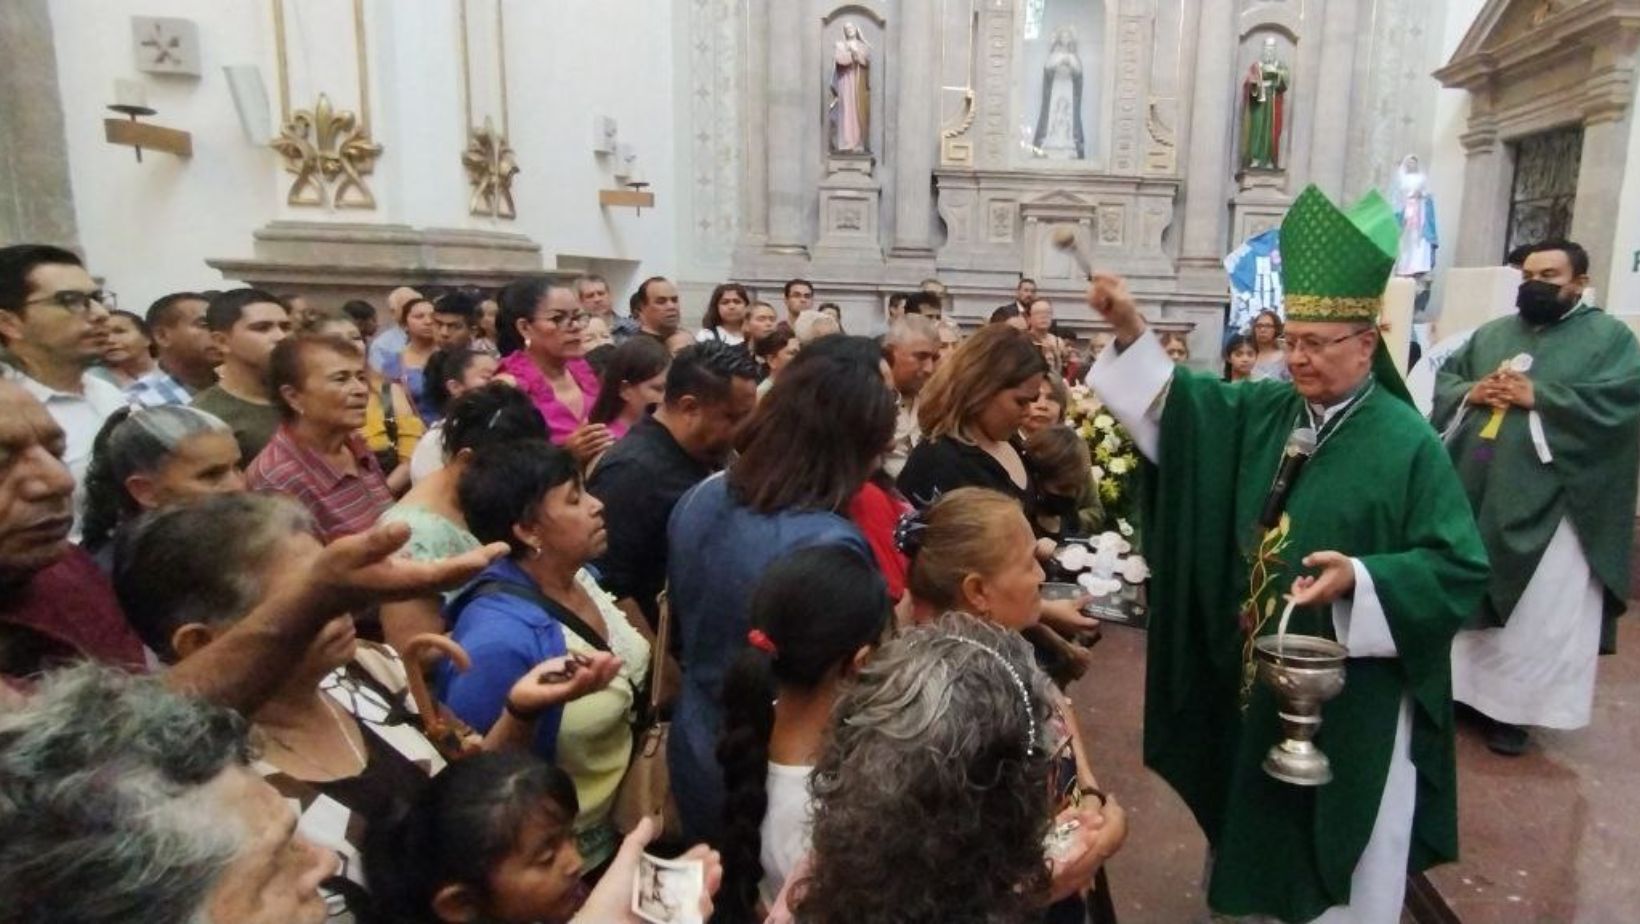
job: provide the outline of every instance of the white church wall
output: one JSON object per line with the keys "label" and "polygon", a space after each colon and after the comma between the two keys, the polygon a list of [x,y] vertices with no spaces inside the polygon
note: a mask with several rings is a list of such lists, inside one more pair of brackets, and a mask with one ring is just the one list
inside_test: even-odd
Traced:
{"label": "white church wall", "polygon": [[[80,237],[91,270],[119,295],[121,306],[142,313],[153,299],[170,291],[222,286],[221,277],[203,263],[206,256],[250,256],[252,230],[270,219],[280,193],[273,152],[255,148],[244,138],[222,69],[225,64],[261,64],[273,56],[267,6],[261,3],[216,3],[199,0],[52,0],[50,5],[73,198]],[[146,88],[148,104],[158,112],[144,121],[191,132],[194,156],[186,160],[148,150],[138,164],[131,148],[105,142],[103,119],[119,116],[105,107],[114,101],[114,80],[136,80]],[[199,28],[202,77],[150,76],[137,73],[132,51],[131,15],[186,17]],[[278,107],[270,84],[270,106]]]}
{"label": "white church wall", "polygon": [[[270,133],[278,120],[279,92],[272,11],[266,0],[50,0],[76,218],[88,261],[128,307],[141,311],[161,293],[225,285],[205,258],[250,258],[253,231],[276,219],[407,224],[416,228],[488,229],[526,234],[542,245],[547,267],[594,268],[608,275],[620,298],[639,277],[676,272],[680,224],[676,215],[690,191],[676,170],[674,99],[674,4],[660,0],[616,4],[594,0],[503,0],[511,143],[521,170],[513,187],[519,218],[511,221],[467,214],[468,190],[460,160],[465,138],[458,0],[365,0],[373,135],[385,150],[368,182],[378,201],[374,210],[298,208],[285,204],[289,181],[274,151],[245,139],[223,70],[224,65],[257,65],[268,93]],[[327,89],[339,109],[356,107],[357,85],[347,0],[286,0],[293,108],[310,107],[318,90]],[[186,159],[149,151],[138,165],[130,148],[107,144],[102,129],[117,79],[139,81],[157,114],[147,120],[193,134],[193,157]],[[131,50],[131,16],[184,17],[197,25],[202,68],[199,78],[139,74]],[[613,177],[614,158],[593,152],[593,117],[613,117],[657,198],[655,209],[603,208],[597,190],[621,186]],[[474,73],[483,73],[496,0],[469,0]],[[474,80],[476,122],[495,101],[484,83]]]}

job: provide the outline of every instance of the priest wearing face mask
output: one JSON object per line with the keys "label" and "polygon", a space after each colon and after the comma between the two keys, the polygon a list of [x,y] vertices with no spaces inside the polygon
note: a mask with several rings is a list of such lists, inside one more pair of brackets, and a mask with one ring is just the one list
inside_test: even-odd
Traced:
{"label": "priest wearing face mask", "polygon": [[1440,369],[1432,420],[1442,432],[1471,502],[1493,566],[1489,592],[1453,647],[1453,697],[1487,717],[1489,746],[1499,754],[1518,755],[1528,747],[1527,725],[1571,730],[1589,724],[1598,651],[1611,651],[1615,617],[1622,612],[1627,595],[1640,447],[1640,346],[1627,327],[1587,299],[1588,256],[1576,243],[1557,241],[1536,245],[1524,261],[1516,315],[1487,322]]}

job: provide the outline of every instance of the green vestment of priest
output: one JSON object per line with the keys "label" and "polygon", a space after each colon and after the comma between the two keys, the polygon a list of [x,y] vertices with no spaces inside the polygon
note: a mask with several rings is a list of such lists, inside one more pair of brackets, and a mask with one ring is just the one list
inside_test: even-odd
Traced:
{"label": "green vestment of priest", "polygon": [[[1432,422],[1447,431],[1450,453],[1471,500],[1494,568],[1490,591],[1476,613],[1476,626],[1502,626],[1508,621],[1560,521],[1570,519],[1592,570],[1604,588],[1606,617],[1620,615],[1627,599],[1636,499],[1636,473],[1640,466],[1640,346],[1626,325],[1592,305],[1580,304],[1554,323],[1535,327],[1515,314],[1485,323],[1444,363],[1438,375]],[[1534,409],[1504,409],[1494,433],[1484,436],[1494,411],[1464,404],[1475,383],[1518,357],[1534,387]]]}
{"label": "green vestment of priest", "polygon": [[[1405,874],[1457,856],[1457,823],[1449,664],[1450,641],[1485,590],[1487,560],[1461,486],[1432,427],[1414,410],[1381,344],[1373,366],[1346,400],[1324,408],[1307,402],[1290,383],[1272,381],[1229,383],[1181,370],[1141,368],[1155,340],[1147,333],[1119,356],[1107,349],[1089,379],[1155,463],[1145,545],[1153,570],[1145,719],[1145,762],[1173,786],[1193,811],[1214,852],[1208,903],[1216,912],[1306,922],[1338,906],[1371,905],[1362,891],[1378,890],[1379,912],[1343,911],[1350,920],[1397,920]],[[1316,745],[1330,757],[1333,781],[1312,789],[1275,780],[1260,768],[1265,752],[1282,737],[1275,700],[1252,676],[1249,638],[1275,632],[1285,593],[1302,573],[1304,557],[1324,550],[1348,555],[1357,577],[1353,599],[1295,612],[1289,632],[1337,638],[1351,646],[1343,692],[1325,705]],[[1344,213],[1311,186],[1294,204],[1281,228],[1288,321],[1356,322],[1360,336],[1375,316],[1396,253],[1392,214],[1379,196]],[[1316,427],[1320,444],[1292,487],[1280,526],[1263,533],[1256,523],[1290,434],[1300,426]],[[1382,808],[1392,819],[1387,839],[1404,846],[1384,848],[1374,830]],[[1117,392],[1152,394],[1123,408]],[[1369,853],[1377,870],[1361,879]]]}

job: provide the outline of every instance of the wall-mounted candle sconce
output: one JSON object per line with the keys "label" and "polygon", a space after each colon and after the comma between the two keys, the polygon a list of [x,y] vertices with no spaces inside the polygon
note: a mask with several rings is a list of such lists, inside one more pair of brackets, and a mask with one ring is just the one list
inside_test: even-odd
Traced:
{"label": "wall-mounted candle sconce", "polygon": [[141,163],[143,148],[150,148],[185,158],[192,155],[191,133],[139,121],[139,116],[153,116],[157,111],[147,105],[145,88],[137,81],[115,80],[115,102],[107,108],[127,116],[127,120],[111,118],[104,120],[106,142],[129,146],[135,149],[136,160]]}

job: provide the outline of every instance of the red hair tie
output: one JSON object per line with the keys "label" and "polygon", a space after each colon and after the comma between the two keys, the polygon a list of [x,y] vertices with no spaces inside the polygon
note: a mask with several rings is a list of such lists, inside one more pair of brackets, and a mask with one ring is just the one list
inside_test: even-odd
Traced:
{"label": "red hair tie", "polygon": [[750,645],[772,656],[777,655],[777,647],[771,638],[760,629],[753,628],[748,632],[747,640]]}

